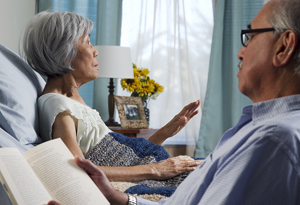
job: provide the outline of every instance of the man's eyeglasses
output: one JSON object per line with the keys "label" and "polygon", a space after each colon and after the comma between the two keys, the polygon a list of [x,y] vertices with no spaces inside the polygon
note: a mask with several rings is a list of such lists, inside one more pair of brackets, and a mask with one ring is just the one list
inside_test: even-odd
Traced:
{"label": "man's eyeglasses", "polygon": [[249,42],[250,37],[249,33],[260,33],[272,31],[275,31],[275,28],[264,28],[262,29],[253,29],[245,30],[241,30],[241,41],[243,46],[246,47],[248,40]]}

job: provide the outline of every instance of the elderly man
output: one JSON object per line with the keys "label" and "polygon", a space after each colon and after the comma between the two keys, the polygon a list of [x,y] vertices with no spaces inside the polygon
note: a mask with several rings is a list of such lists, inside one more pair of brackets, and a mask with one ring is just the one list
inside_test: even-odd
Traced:
{"label": "elderly man", "polygon": [[[197,204],[282,204],[300,204],[300,94],[300,59],[299,54],[300,20],[300,0],[270,0],[260,11],[249,26],[249,30],[242,30],[242,47],[238,54],[240,61],[238,74],[240,91],[253,100],[254,104],[244,108],[241,118],[237,125],[225,133],[213,152],[209,155],[201,165],[186,178],[171,197],[157,204],[178,204],[182,205]],[[104,174],[96,168],[88,161],[75,158],[76,162],[80,167],[84,168],[107,198],[113,204],[156,204],[156,203],[115,191],[108,182]]]}

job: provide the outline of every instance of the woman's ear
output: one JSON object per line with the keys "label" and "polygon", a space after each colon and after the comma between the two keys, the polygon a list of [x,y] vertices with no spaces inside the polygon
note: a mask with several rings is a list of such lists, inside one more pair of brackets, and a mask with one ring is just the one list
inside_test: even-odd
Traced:
{"label": "woman's ear", "polygon": [[273,63],[275,67],[281,67],[289,63],[297,47],[298,41],[298,37],[295,31],[291,30],[287,30],[281,34],[276,44],[275,49],[275,54],[273,59]]}

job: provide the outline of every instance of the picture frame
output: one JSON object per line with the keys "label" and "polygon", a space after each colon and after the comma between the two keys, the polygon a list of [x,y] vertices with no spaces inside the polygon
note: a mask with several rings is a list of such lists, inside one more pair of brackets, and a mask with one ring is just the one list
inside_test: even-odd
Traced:
{"label": "picture frame", "polygon": [[148,128],[148,124],[145,115],[141,99],[140,97],[117,96],[116,96],[114,96],[114,98],[119,115],[121,124],[121,128]]}

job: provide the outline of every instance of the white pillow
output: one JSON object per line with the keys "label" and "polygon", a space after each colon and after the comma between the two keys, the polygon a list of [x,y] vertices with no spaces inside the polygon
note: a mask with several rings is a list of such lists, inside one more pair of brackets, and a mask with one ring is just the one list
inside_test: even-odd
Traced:
{"label": "white pillow", "polygon": [[[31,148],[34,145],[41,143],[42,141],[39,135],[39,125],[37,109],[37,99],[42,92],[45,82],[42,77],[38,74],[21,58],[16,54],[4,46],[0,45],[0,127],[13,137],[17,142],[25,147]],[[2,145],[1,144],[7,136],[0,133],[0,146],[9,146],[8,144]],[[12,142],[12,146],[14,146]]]}

